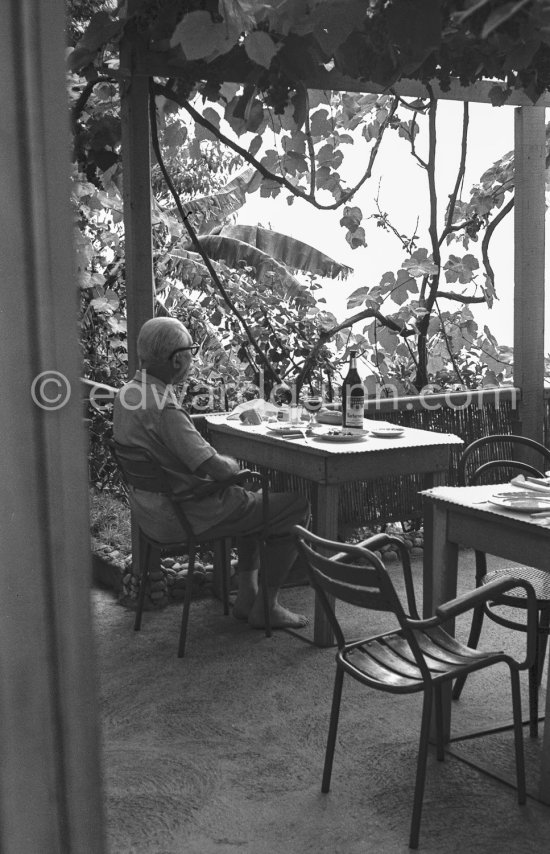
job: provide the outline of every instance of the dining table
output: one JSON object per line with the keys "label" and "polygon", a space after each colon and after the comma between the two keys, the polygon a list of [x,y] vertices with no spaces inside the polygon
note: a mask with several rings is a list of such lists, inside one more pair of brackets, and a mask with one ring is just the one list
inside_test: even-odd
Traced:
{"label": "dining table", "polygon": [[[227,454],[248,464],[297,476],[311,482],[313,530],[320,536],[330,540],[338,539],[338,518],[339,490],[343,484],[411,474],[421,475],[424,489],[429,489],[448,480],[450,448],[463,443],[459,436],[406,427],[397,435],[380,435],[381,428],[395,426],[375,419],[365,419],[362,433],[352,439],[345,437],[340,429],[319,425],[310,432],[306,423],[299,425],[301,434],[292,438],[285,438],[285,432],[291,433],[297,429],[288,424],[288,431],[264,421],[259,424],[244,424],[237,418],[222,414],[207,414],[206,419],[208,440],[219,453]],[[313,641],[317,646],[331,646],[334,641],[333,633],[319,601],[315,598],[314,612]]]}
{"label": "dining table", "polygon": [[[424,512],[423,604],[424,616],[432,615],[439,604],[452,599],[457,595],[457,586],[460,548],[470,548],[511,561],[550,572],[550,501],[547,515],[534,515],[541,512],[535,494],[530,513],[527,502],[519,511],[506,502],[504,495],[515,492],[512,485],[485,484],[461,487],[440,485],[422,492]],[[550,690],[547,686],[545,708],[545,724],[543,730],[538,794],[541,801],[550,805]],[[451,691],[444,691],[443,702],[444,738],[447,743],[450,739],[451,709]]]}

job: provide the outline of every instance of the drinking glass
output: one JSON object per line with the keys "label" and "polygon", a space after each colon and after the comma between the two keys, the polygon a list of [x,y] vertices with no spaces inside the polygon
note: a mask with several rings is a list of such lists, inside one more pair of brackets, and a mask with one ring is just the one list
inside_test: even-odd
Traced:
{"label": "drinking glass", "polygon": [[322,398],[317,395],[311,395],[304,398],[303,404],[305,408],[309,414],[309,425],[311,426],[317,423],[316,416],[317,412],[322,408]]}

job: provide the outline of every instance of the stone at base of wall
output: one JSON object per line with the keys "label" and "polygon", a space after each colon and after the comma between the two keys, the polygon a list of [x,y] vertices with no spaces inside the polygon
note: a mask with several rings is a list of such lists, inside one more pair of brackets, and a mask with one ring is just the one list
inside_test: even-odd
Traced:
{"label": "stone at base of wall", "polygon": [[125,570],[122,563],[117,564],[115,560],[106,553],[92,551],[92,574],[93,582],[99,586],[113,590],[118,593],[122,591],[122,580]]}
{"label": "stone at base of wall", "polygon": [[[112,549],[99,543],[92,542],[92,575],[94,584],[113,590],[118,596],[119,604],[135,610],[139,585],[137,576],[132,573],[131,558],[119,551]],[[157,576],[151,580],[151,592],[146,597],[144,610],[157,610],[174,601],[181,601],[184,595],[186,580],[186,566],[165,558]],[[205,566],[199,563],[193,584],[193,595],[213,595],[212,580],[212,566]],[[299,558],[292,568],[284,587],[304,586],[308,584],[307,571]],[[423,534],[420,530],[410,533],[399,532],[412,554],[421,554],[423,550]],[[384,548],[380,556],[384,560],[392,559],[396,556],[391,545]],[[236,589],[237,583],[235,572],[237,560],[232,562],[232,590]],[[369,536],[369,532],[365,532],[365,536]]]}

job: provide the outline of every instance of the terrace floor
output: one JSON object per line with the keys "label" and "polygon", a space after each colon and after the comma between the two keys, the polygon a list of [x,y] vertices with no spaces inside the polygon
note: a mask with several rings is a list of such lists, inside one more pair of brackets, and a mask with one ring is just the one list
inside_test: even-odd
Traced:
{"label": "terrace floor", "polygon": [[[186,658],[175,656],[181,607],[173,605],[158,613],[145,613],[141,633],[133,633],[133,614],[119,605],[111,592],[95,589],[92,594],[97,640],[103,734],[104,789],[109,854],[321,854],[399,854],[407,851],[420,718],[420,697],[392,697],[346,681],[330,794],[321,795],[320,786],[334,670],[334,650],[317,648],[287,632],[276,632],[271,639],[222,614],[219,601],[207,597],[192,604]],[[504,781],[513,768],[513,736],[508,732],[452,743],[444,764],[429,756],[419,851],[429,854],[546,853],[550,839],[550,809],[530,795],[526,806],[518,807],[515,790]],[[453,736],[492,727],[511,719],[509,684],[504,667],[470,676],[460,701],[453,704]],[[482,638],[485,647],[523,648],[524,636],[487,623]],[[284,602],[311,615],[314,594],[307,586],[283,590]],[[529,793],[536,795],[540,743],[525,737]],[[470,588],[474,575],[472,554],[461,553],[460,589]],[[358,611],[350,608],[344,615],[355,636],[361,633]],[[417,593],[421,595],[421,557],[414,558]],[[486,763],[497,777],[480,772],[472,763]],[[468,623],[458,623],[458,635],[466,636]],[[524,714],[526,718],[526,677],[523,673]]]}

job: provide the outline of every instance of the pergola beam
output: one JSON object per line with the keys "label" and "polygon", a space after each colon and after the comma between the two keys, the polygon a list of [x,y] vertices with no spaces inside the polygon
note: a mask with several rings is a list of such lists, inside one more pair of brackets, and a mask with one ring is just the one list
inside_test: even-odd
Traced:
{"label": "pergola beam", "polygon": [[[420,81],[407,78],[401,78],[389,87],[369,81],[350,78],[335,71],[327,71],[320,69],[312,78],[302,81],[306,89],[314,89],[379,94],[393,93],[403,97],[427,99],[430,95],[427,86]],[[429,84],[436,99],[492,104],[490,93],[496,87],[505,90],[505,82],[497,80],[484,80],[462,87],[458,79],[452,78],[448,90],[444,90],[436,79]],[[146,52],[140,55],[132,71],[133,76],[146,77],[177,78],[181,76],[188,76],[188,70],[176,62],[171,62],[158,53]],[[550,107],[550,93],[543,93],[535,103],[531,99],[524,91],[513,89],[503,106],[527,106]],[[225,82],[240,83],[247,83],[243,76],[228,74]]]}

